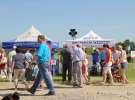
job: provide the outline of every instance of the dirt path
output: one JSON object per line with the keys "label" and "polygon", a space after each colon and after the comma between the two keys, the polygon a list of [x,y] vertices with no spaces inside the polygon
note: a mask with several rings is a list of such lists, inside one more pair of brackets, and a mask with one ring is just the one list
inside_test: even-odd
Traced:
{"label": "dirt path", "polygon": [[[56,96],[52,96],[48,97],[43,96],[46,92],[47,94],[47,89],[43,90],[44,89],[38,89],[37,93],[36,91],[36,96],[34,96],[30,95],[27,91],[23,90],[24,86],[20,84],[18,92],[20,93],[21,97],[21,99],[20,100],[52,100],[135,100],[135,85],[133,84],[123,86],[122,84],[116,84],[112,86],[107,86],[109,85],[103,86],[100,85],[102,84],[92,84],[85,86],[83,87],[85,88],[74,88],[71,86],[56,84],[55,83],[56,91]],[[14,92],[13,86],[14,87],[13,83],[3,82],[1,82],[0,85],[0,100],[5,94],[12,93]]]}

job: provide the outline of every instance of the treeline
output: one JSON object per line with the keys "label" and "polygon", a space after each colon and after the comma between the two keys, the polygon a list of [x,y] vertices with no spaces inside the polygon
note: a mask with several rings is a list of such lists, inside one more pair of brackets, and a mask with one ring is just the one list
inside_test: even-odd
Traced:
{"label": "treeline", "polygon": [[133,41],[131,41],[128,39],[126,40],[125,41],[116,43],[118,45],[122,45],[124,50],[128,51],[126,52],[133,50],[135,50],[135,42]]}

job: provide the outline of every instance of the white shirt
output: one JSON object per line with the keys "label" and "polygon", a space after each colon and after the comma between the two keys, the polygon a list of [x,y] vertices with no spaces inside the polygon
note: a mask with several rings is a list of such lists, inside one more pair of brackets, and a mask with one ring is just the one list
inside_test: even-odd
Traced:
{"label": "white shirt", "polygon": [[114,61],[118,60],[119,59],[121,54],[120,51],[116,50],[115,52],[112,52],[112,56]]}
{"label": "white shirt", "polygon": [[11,50],[13,51],[9,52],[8,57],[9,63],[13,62],[12,61],[13,56],[16,55],[16,51],[15,50]]}
{"label": "white shirt", "polygon": [[30,52],[26,52],[25,55],[27,61],[30,62],[32,61],[33,57],[31,53]]}

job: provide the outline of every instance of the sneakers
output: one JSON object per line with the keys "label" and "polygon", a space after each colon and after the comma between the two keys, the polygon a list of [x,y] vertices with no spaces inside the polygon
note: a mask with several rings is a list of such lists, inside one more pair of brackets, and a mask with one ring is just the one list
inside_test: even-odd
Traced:
{"label": "sneakers", "polygon": [[47,96],[55,95],[55,91],[50,91],[46,94],[44,95]]}

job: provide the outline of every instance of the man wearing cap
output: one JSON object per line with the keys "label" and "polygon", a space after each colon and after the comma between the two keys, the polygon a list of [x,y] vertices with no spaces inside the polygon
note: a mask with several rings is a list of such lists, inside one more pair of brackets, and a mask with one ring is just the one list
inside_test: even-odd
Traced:
{"label": "man wearing cap", "polygon": [[11,83],[12,80],[12,73],[13,73],[11,69],[12,63],[12,59],[15,54],[16,56],[16,48],[17,48],[14,44],[13,49],[13,50],[9,52],[8,56],[8,60],[7,73],[8,78]]}

